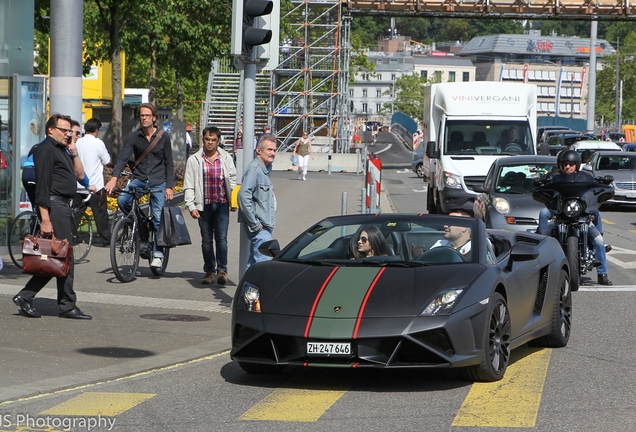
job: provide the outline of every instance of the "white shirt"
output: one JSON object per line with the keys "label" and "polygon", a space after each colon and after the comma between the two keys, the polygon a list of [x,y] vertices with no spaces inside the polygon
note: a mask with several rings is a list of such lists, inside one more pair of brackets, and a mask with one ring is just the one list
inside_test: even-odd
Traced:
{"label": "white shirt", "polygon": [[[446,239],[439,239],[432,247],[431,245],[431,249],[441,246],[454,247],[451,241],[450,241]],[[469,240],[468,242],[459,248],[454,248],[457,250],[463,255],[466,255],[471,249],[471,241]]]}
{"label": "white shirt", "polygon": [[[97,192],[104,188],[103,165],[110,163],[111,158],[103,141],[88,133],[76,142],[76,148],[80,159],[84,167],[85,172],[89,178],[90,185],[95,185]],[[84,189],[84,187],[78,184],[78,189]]]}
{"label": "white shirt", "polygon": [[191,149],[192,147],[192,140],[190,135],[187,131],[186,133],[186,143],[187,147]]}

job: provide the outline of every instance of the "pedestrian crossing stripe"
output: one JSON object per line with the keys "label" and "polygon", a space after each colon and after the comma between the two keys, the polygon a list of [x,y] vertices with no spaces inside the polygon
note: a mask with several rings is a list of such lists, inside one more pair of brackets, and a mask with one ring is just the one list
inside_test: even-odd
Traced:
{"label": "pedestrian crossing stripe", "polygon": [[275,421],[296,422],[315,422],[335,403],[348,391],[346,390],[321,390],[299,389],[278,389],[269,395],[242,415],[239,420]]}
{"label": "pedestrian crossing stripe", "polygon": [[477,383],[473,384],[451,426],[493,427],[508,428],[531,428],[535,427],[552,349],[522,347],[512,351],[511,361],[502,380],[490,383]]}
{"label": "pedestrian crossing stripe", "polygon": [[135,393],[92,392],[85,392],[78,396],[66,401],[40,413],[42,415],[73,416],[96,417],[98,416],[113,417],[133,408],[156,395],[157,394]]}

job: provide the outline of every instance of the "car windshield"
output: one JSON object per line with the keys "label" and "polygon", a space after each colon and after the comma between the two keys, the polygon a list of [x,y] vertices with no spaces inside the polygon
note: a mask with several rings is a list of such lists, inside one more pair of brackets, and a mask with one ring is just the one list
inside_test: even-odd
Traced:
{"label": "car windshield", "polygon": [[532,154],[534,145],[530,128],[528,122],[512,121],[506,121],[492,122],[480,120],[453,120],[446,123],[445,140],[445,153],[449,155],[480,154]]}
{"label": "car windshield", "polygon": [[534,178],[542,178],[556,170],[556,163],[551,164],[541,163],[531,163],[527,164],[510,166],[499,166],[495,188],[497,192],[511,194],[527,194],[531,193],[534,186]]}
{"label": "car windshield", "polygon": [[636,155],[632,156],[616,155],[603,155],[598,158],[594,167],[595,170],[610,170],[614,171],[623,170],[627,170],[636,171]]}
{"label": "car windshield", "polygon": [[474,218],[461,216],[401,215],[394,218],[371,218],[363,216],[353,217],[344,216],[325,219],[308,230],[288,245],[276,259],[302,261],[327,265],[377,265],[418,266],[432,264],[460,263],[477,261],[477,253],[473,254],[477,243],[471,234],[476,232],[477,223]]}

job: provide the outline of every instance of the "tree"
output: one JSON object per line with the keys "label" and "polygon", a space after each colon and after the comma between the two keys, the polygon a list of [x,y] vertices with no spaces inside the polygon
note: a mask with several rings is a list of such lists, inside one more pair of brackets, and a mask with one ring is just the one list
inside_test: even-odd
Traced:
{"label": "tree", "polygon": [[[394,111],[399,111],[404,113],[416,120],[421,119],[423,114],[424,92],[424,87],[432,81],[425,78],[417,74],[399,76],[395,83],[395,98],[393,103],[384,103],[383,110],[390,110],[392,107]],[[391,97],[391,89],[384,94]]]}

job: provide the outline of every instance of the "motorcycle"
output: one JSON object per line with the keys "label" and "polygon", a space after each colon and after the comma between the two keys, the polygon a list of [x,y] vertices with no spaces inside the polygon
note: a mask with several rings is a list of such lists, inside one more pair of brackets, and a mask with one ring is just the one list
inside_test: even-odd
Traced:
{"label": "motorcycle", "polygon": [[602,204],[614,196],[614,188],[610,185],[613,181],[613,176],[598,177],[594,180],[590,175],[590,181],[580,182],[556,182],[540,183],[533,190],[532,195],[533,199],[544,204],[553,213],[556,227],[552,234],[560,243],[567,258],[570,268],[570,282],[572,291],[577,291],[580,285],[580,276],[585,274],[601,264],[595,257],[593,248],[589,247],[588,229],[593,220],[593,215]]}

